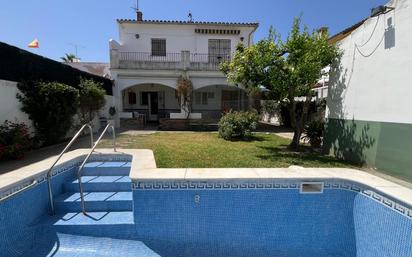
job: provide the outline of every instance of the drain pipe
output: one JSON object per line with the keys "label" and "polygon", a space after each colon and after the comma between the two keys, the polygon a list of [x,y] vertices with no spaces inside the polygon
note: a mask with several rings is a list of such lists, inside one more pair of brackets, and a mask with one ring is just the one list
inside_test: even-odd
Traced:
{"label": "drain pipe", "polygon": [[249,32],[248,39],[248,48],[250,46],[251,42],[251,37],[253,33],[257,30],[258,26],[258,23],[250,33]]}

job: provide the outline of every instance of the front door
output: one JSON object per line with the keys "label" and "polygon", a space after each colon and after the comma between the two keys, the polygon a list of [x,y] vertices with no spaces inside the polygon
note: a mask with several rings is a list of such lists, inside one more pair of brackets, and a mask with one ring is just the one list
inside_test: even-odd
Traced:
{"label": "front door", "polygon": [[149,121],[157,121],[158,119],[158,92],[149,92],[148,94],[149,112]]}

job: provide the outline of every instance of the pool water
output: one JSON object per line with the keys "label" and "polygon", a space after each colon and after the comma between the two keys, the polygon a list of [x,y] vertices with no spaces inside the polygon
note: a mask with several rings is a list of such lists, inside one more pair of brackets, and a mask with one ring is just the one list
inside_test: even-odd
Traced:
{"label": "pool water", "polygon": [[320,181],[325,184],[321,193],[302,193],[299,188],[303,180],[236,180],[148,181],[132,182],[128,176],[131,164],[129,159],[113,161],[94,161],[86,165],[83,178],[87,215],[81,213],[78,183],[74,175],[79,164],[63,167],[53,179],[53,187],[57,214],[51,217],[48,213],[47,183],[43,181],[33,188],[0,203],[0,257],[31,256],[145,256],[181,257],[210,256],[240,257],[246,256],[329,257],[377,257],[381,256],[412,257],[412,215],[411,208],[367,187],[349,181],[331,180]]}

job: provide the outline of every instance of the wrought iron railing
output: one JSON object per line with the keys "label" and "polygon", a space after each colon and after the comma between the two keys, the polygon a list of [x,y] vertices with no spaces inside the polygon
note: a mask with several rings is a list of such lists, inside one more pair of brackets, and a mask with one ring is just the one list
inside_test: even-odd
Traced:
{"label": "wrought iron railing", "polygon": [[218,70],[220,67],[221,63],[225,62],[226,61],[230,61],[231,57],[229,54],[206,54],[192,53],[190,56],[190,69],[197,70]]}
{"label": "wrought iron railing", "polygon": [[181,62],[181,53],[167,53],[164,55],[152,55],[152,53],[142,52],[120,52],[120,60],[123,61],[132,61],[153,62]]}
{"label": "wrought iron railing", "polygon": [[222,62],[229,61],[232,57],[228,54],[210,54],[192,53],[186,57],[180,53],[167,53],[164,55],[152,55],[152,53],[142,52],[119,52],[120,67],[123,68],[152,69],[178,69],[187,68],[193,70],[219,70],[220,65]]}

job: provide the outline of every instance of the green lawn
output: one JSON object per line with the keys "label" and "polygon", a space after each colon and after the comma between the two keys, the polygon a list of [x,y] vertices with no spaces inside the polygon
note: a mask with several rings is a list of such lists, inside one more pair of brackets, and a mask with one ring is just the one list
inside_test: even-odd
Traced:
{"label": "green lawn", "polygon": [[[348,167],[350,165],[330,157],[311,152],[306,148],[300,152],[292,152],[287,149],[290,140],[275,135],[259,133],[250,141],[226,141],[218,137],[218,133],[164,133],[160,132],[155,134],[145,135],[122,135],[118,136],[117,141],[118,146],[122,148],[149,149],[153,149],[158,168],[210,168],[233,167],[287,167],[291,165],[298,165],[306,167]],[[102,141],[99,147],[106,147],[110,148],[112,141],[107,139]]]}

